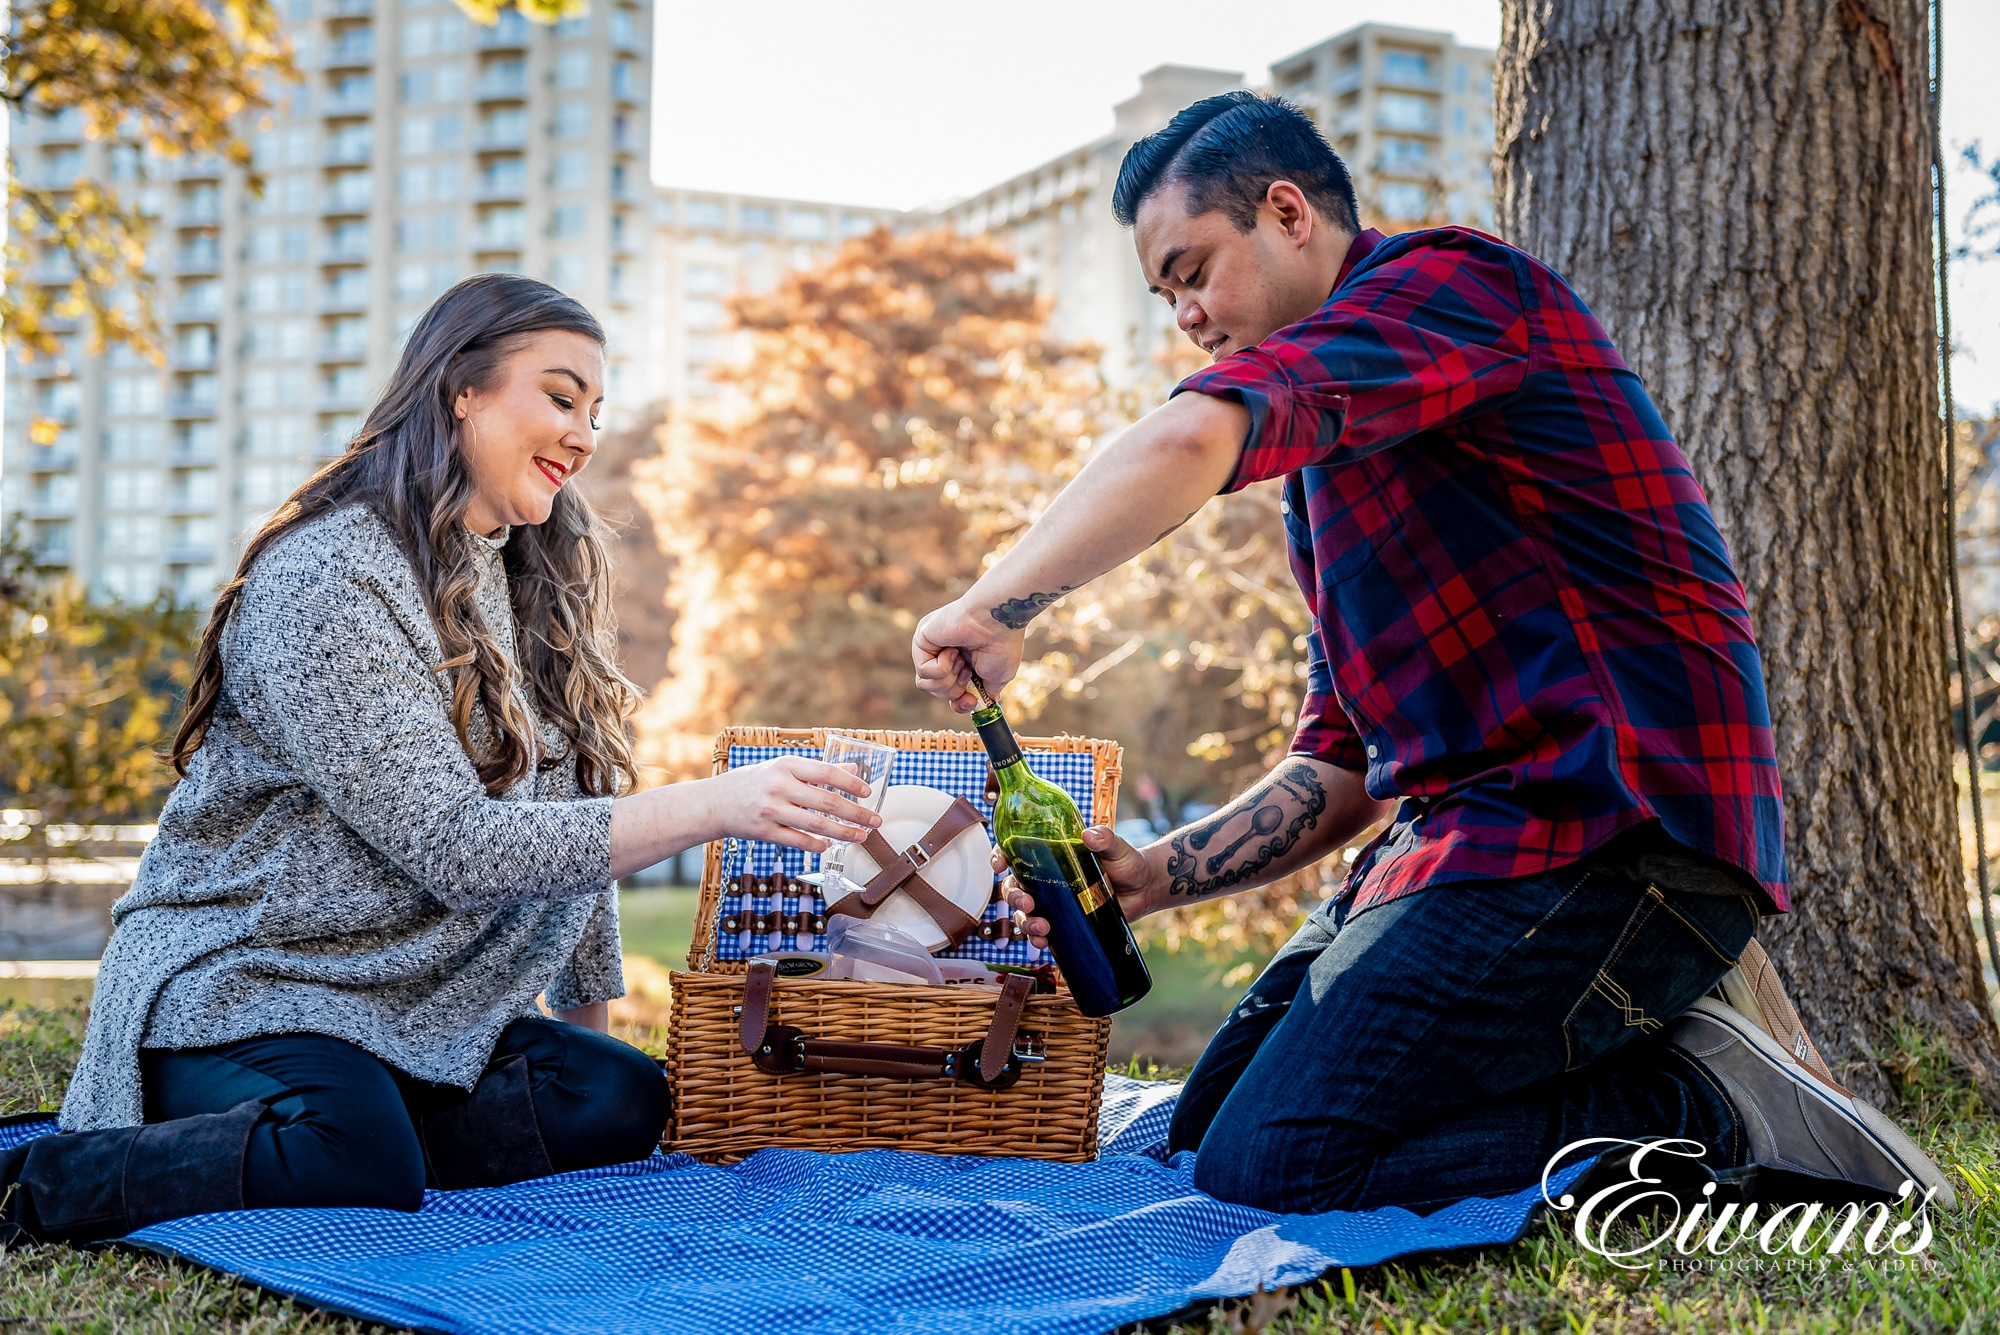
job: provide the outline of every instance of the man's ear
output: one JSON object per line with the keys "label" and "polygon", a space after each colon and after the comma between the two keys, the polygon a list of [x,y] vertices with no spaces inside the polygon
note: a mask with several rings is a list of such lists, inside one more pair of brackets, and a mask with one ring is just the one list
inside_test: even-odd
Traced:
{"label": "man's ear", "polygon": [[1264,204],[1271,210],[1280,227],[1295,245],[1302,247],[1310,241],[1316,220],[1311,205],[1298,186],[1288,180],[1278,179],[1268,185]]}

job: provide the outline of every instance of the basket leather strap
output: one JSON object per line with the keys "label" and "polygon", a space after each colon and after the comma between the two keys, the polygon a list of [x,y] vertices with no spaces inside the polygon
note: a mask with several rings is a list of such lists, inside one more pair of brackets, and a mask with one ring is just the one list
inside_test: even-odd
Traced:
{"label": "basket leather strap", "polygon": [[1032,979],[1023,974],[1008,974],[1004,981],[991,1026],[980,1050],[978,1061],[980,1074],[988,1084],[998,1079],[1012,1055],[1020,1020],[1033,985]]}
{"label": "basket leather strap", "polygon": [[954,946],[977,929],[980,921],[953,904],[922,878],[918,870],[968,827],[983,822],[978,810],[960,796],[912,848],[898,854],[877,831],[871,830],[860,845],[882,870],[857,891],[828,906],[826,916],[843,915],[867,919],[896,889],[902,889],[927,913]]}
{"label": "basket leather strap", "polygon": [[740,1034],[741,1047],[759,1069],[774,1074],[808,1072],[917,1078],[953,1078],[985,1088],[1004,1088],[1018,1079],[1021,1067],[1014,1050],[1021,1018],[1032,989],[1032,979],[1011,973],[1003,984],[986,1037],[960,1049],[809,1037],[794,1027],[769,1025],[769,1006],[776,972],[769,961],[753,962],[746,975]]}

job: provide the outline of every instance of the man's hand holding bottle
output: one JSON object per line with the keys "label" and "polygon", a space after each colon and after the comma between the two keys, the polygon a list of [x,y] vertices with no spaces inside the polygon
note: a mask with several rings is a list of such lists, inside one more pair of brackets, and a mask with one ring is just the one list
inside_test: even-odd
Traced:
{"label": "man's hand holding bottle", "polygon": [[[1168,906],[1167,881],[1163,867],[1155,867],[1146,854],[1115,833],[1109,826],[1089,826],[1083,834],[1084,844],[1096,854],[1098,863],[1116,896],[1120,908],[1128,922]],[[995,871],[1004,875],[1003,886],[1006,902],[1023,926],[1030,943],[1038,949],[1048,948],[1049,922],[1037,914],[1034,898],[1018,886],[998,848],[991,859]]]}

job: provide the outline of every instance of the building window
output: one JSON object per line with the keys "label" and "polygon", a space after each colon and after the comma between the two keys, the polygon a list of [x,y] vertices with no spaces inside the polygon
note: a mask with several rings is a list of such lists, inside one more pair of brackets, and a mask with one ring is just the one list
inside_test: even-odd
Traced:
{"label": "building window", "polygon": [[585,138],[589,132],[590,104],[583,102],[566,102],[559,105],[554,118],[553,133],[556,138]]}
{"label": "building window", "polygon": [[1408,222],[1422,220],[1428,214],[1429,192],[1425,186],[1411,183],[1386,183],[1379,188],[1380,206],[1385,217],[1391,220]]}
{"label": "building window", "polygon": [[399,133],[400,149],[406,155],[417,155],[431,153],[435,142],[433,120],[426,116],[412,116],[403,120]]}
{"label": "building window", "polygon": [[826,215],[822,211],[793,209],[788,211],[786,222],[787,234],[795,239],[810,240],[824,240],[830,231]]}
{"label": "building window", "polygon": [[588,186],[588,156],[581,151],[566,151],[555,156],[551,178],[553,188],[560,190],[579,190]]}
{"label": "building window", "polygon": [[572,292],[582,287],[585,280],[586,262],[583,256],[575,254],[560,254],[551,259],[550,282],[557,287]]}
{"label": "building window", "polygon": [[434,21],[428,17],[406,20],[402,30],[402,53],[410,58],[430,55],[434,49],[435,31]]}
{"label": "building window", "polygon": [[708,198],[692,198],[686,201],[687,225],[692,228],[723,229],[726,225],[726,207],[722,200]]}
{"label": "building window", "polygon": [[1437,110],[1433,99],[1419,95],[1385,92],[1379,96],[1377,106],[1379,123],[1383,128],[1420,131],[1435,131],[1438,125]]}
{"label": "building window", "polygon": [[709,330],[721,327],[724,322],[724,311],[721,303],[711,299],[690,299],[683,304],[683,322],[688,329]]}
{"label": "building window", "polygon": [[776,225],[775,211],[771,206],[759,204],[744,204],[739,211],[739,223],[745,231],[769,233],[775,231]]}
{"label": "building window", "polygon": [[1387,81],[1425,86],[1434,82],[1432,59],[1426,54],[1412,51],[1396,50],[1384,50],[1381,59],[1381,77]]}
{"label": "building window", "polygon": [[560,52],[554,64],[553,81],[556,87],[571,89],[587,88],[590,84],[591,68],[591,52],[586,49],[573,49]]}
{"label": "building window", "polygon": [[1402,174],[1424,174],[1430,166],[1431,156],[1428,142],[1421,140],[1386,137],[1381,140],[1378,156],[1378,169],[1386,172]]}
{"label": "building window", "polygon": [[573,239],[583,236],[586,225],[586,210],[584,205],[564,205],[553,210],[551,215],[550,236],[560,239]]}

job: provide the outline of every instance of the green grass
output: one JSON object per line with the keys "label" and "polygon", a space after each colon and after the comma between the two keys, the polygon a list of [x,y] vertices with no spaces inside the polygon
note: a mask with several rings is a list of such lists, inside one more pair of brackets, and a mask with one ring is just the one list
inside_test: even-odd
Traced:
{"label": "green grass", "polygon": [[685,970],[699,895],[697,890],[690,888],[661,888],[637,890],[621,890],[619,898],[620,934],[624,953],[650,957],[670,970]]}
{"label": "green grass", "polygon": [[[1271,1335],[1432,1332],[1770,1332],[1782,1335],[1860,1331],[1971,1332],[2000,1330],[2000,1126],[1949,1071],[1940,1049],[1904,1034],[1887,1060],[1904,1098],[1899,1118],[1951,1174],[1967,1210],[1937,1217],[1929,1269],[1898,1269],[1879,1261],[1835,1259],[1826,1271],[1630,1273],[1585,1250],[1564,1230],[1569,1216],[1550,1219],[1519,1245],[1333,1273],[1318,1283],[1148,1327],[1176,1335],[1210,1335],[1263,1329]],[[354,1332],[381,1328],[329,1315],[188,1264],[122,1249],[89,1251],[33,1246],[0,1254],[0,1332],[97,1332]],[[0,1115],[56,1107],[81,1046],[83,1011],[0,1004]],[[1135,1057],[1123,1065],[1134,1076],[1174,1075]]]}

